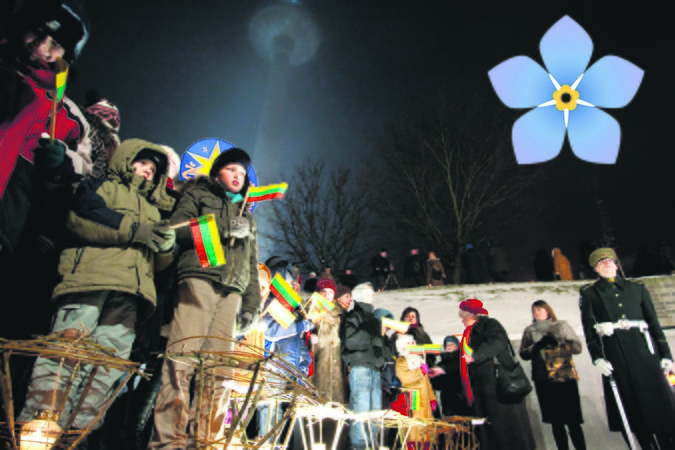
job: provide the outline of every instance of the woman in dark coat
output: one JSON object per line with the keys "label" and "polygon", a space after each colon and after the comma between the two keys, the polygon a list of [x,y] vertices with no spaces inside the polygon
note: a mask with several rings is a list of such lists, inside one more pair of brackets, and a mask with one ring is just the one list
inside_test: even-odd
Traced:
{"label": "woman in dark coat", "polygon": [[576,450],[586,450],[583,431],[581,427],[583,420],[577,380],[572,378],[564,381],[551,381],[542,352],[544,348],[565,345],[570,354],[580,354],[582,350],[582,343],[572,328],[566,321],[558,320],[551,307],[544,300],[538,300],[532,304],[533,323],[525,328],[521,342],[520,355],[523,360],[532,360],[532,375],[542,415],[542,422],[551,424],[554,438],[558,449],[567,450],[569,446],[565,426],[569,429],[569,435]]}
{"label": "woman in dark coat", "polygon": [[488,312],[482,306],[482,302],[475,299],[469,299],[460,303],[460,316],[465,327],[461,343],[461,351],[460,372],[468,404],[473,406],[475,416],[488,419],[484,425],[477,427],[482,450],[527,450],[536,448],[535,442],[524,399],[517,403],[503,403],[497,394],[494,357],[505,367],[513,367],[513,362],[508,335],[501,324],[497,320],[487,317]]}

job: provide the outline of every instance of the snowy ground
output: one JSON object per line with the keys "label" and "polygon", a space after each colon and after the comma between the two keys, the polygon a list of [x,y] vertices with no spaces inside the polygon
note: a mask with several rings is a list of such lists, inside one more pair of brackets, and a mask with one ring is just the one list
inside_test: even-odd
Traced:
{"label": "snowy ground", "polygon": [[[440,343],[447,334],[461,334],[464,328],[457,314],[459,302],[467,298],[476,298],[482,301],[490,316],[500,321],[507,331],[517,353],[519,348],[523,329],[532,322],[531,306],[534,301],[541,299],[550,304],[559,320],[567,320],[584,342],[578,306],[578,288],[587,282],[531,282],[527,283],[505,283],[394,290],[376,294],[375,307],[388,309],[398,319],[405,306],[413,306],[419,310],[422,324],[435,343]],[[580,379],[579,384],[585,423],[583,427],[589,449],[627,448],[619,433],[610,433],[607,428],[601,377],[592,365],[588,355],[586,351],[574,359]],[[528,407],[539,449],[557,449],[549,426],[540,422],[540,414],[535,392],[527,397]],[[667,330],[671,348],[675,349],[675,330]],[[529,362],[523,363],[530,374]]]}

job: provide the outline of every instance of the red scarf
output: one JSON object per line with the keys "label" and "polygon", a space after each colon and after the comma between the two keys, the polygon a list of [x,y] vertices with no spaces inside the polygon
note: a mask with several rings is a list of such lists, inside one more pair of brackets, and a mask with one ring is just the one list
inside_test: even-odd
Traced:
{"label": "red scarf", "polygon": [[471,388],[466,359],[463,357],[466,355],[471,356],[473,352],[469,346],[471,329],[475,323],[470,326],[466,327],[464,331],[460,347],[460,370],[462,382],[469,407],[473,404],[473,397]]}

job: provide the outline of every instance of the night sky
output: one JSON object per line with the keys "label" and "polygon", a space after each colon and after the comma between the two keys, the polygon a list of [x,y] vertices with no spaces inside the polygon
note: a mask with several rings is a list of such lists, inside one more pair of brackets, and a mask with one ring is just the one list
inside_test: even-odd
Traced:
{"label": "night sky", "polygon": [[[621,124],[622,140],[617,165],[603,166],[578,160],[566,143],[559,157],[544,164],[547,180],[529,195],[533,203],[544,205],[540,214],[500,238],[511,256],[514,271],[520,279],[532,279],[530,257],[539,248],[559,247],[576,263],[578,241],[585,236],[599,242],[601,232],[595,185],[612,226],[619,251],[628,260],[640,244],[655,248],[660,238],[674,240],[675,215],[672,211],[675,113],[675,60],[672,18],[658,2],[592,2],[529,2],[454,2],[446,0],[384,1],[308,0],[303,3],[321,26],[322,42],[314,59],[291,70],[282,172],[288,173],[294,165],[309,157],[324,158],[328,163],[358,166],[371,145],[368,138],[412,100],[427,97],[444,84],[457,92],[486,97],[497,112],[508,109],[495,96],[486,72],[511,56],[526,55],[541,63],[539,43],[546,30],[567,13],[589,33],[595,45],[591,64],[605,55],[619,55],[645,70],[644,80],[633,101],[625,109],[607,111]],[[79,79],[68,87],[69,96],[81,104],[87,90],[94,88],[121,108],[121,138],[137,137],[172,146],[181,154],[198,138],[219,137],[246,149],[253,149],[270,66],[248,43],[248,21],[266,2],[210,0],[94,1],[86,4],[92,23],[92,36],[75,66]],[[279,175],[253,157],[262,182],[279,182]],[[526,111],[510,111],[513,122]]]}

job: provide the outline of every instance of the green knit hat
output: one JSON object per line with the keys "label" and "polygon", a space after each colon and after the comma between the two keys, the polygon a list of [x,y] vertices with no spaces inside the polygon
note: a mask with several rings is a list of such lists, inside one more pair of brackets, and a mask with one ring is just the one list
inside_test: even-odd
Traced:
{"label": "green knit hat", "polygon": [[610,258],[617,262],[618,258],[615,252],[612,248],[599,248],[592,252],[589,258],[589,263],[592,268],[595,268],[598,262],[603,259]]}

